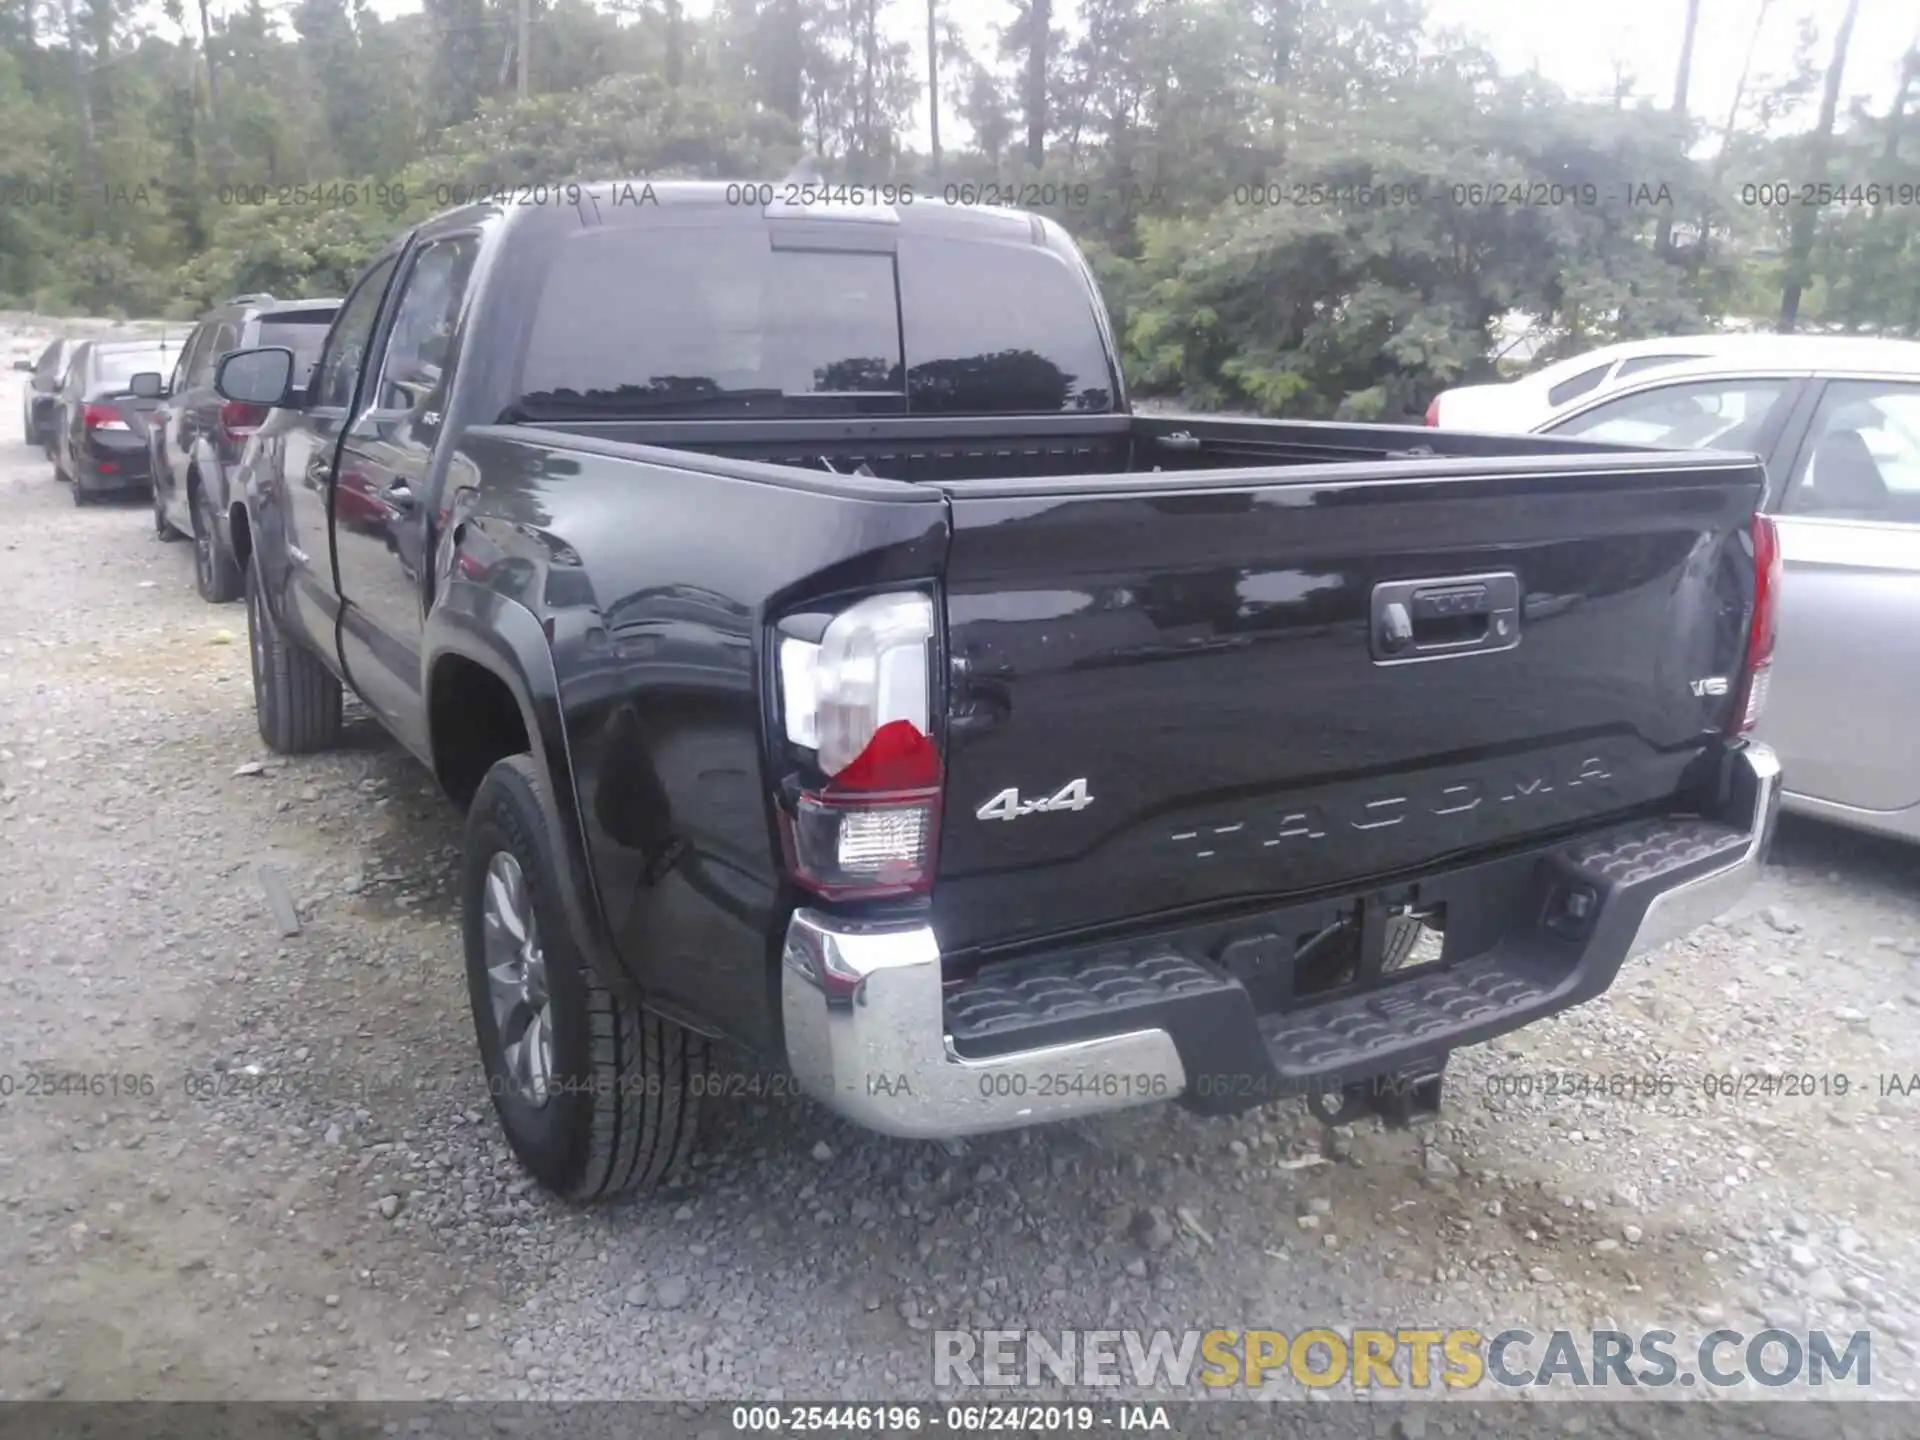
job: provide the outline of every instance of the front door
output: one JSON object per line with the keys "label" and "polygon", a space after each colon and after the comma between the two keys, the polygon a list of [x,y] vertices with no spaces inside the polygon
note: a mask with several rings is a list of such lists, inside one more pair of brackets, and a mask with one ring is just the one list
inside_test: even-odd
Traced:
{"label": "front door", "polygon": [[333,649],[338,612],[329,517],[333,464],[339,440],[353,407],[362,364],[371,343],[376,318],[396,262],[388,258],[365,274],[338,314],[312,378],[308,403],[278,437],[283,448],[279,472],[284,478],[289,579],[284,601],[292,606],[297,623],[314,642]]}
{"label": "front door", "polygon": [[426,751],[421,645],[429,596],[427,578],[435,540],[434,450],[443,424],[452,371],[455,329],[480,241],[468,233],[433,240],[415,250],[392,305],[376,366],[370,367],[353,422],[342,441],[334,501],[334,540],[342,594],[341,658],[358,692],[416,754]]}
{"label": "front door", "polygon": [[1920,805],[1920,727],[1915,724],[1920,686],[1920,382],[1840,378],[1827,383],[1791,467],[1776,516],[1785,569],[1771,688],[1759,735],[1779,752],[1787,787],[1791,793],[1857,810],[1889,813]]}

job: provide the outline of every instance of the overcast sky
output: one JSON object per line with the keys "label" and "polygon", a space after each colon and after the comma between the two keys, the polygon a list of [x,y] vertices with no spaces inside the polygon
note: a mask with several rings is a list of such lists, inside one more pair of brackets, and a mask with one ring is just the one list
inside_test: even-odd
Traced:
{"label": "overcast sky", "polygon": [[[1475,33],[1508,71],[1534,68],[1573,94],[1604,95],[1612,90],[1616,60],[1623,62],[1643,93],[1671,97],[1686,8],[1682,0],[1428,0],[1434,28],[1456,26]],[[1761,0],[1704,0],[1692,74],[1690,109],[1715,124],[1725,119]],[[1845,83],[1848,96],[1863,96],[1878,110],[1890,100],[1902,54],[1920,35],[1920,5],[1913,0],[1861,0]],[[1756,75],[1783,74],[1790,64],[1799,20],[1812,16],[1822,35],[1815,54],[1824,68],[1845,0],[1772,0],[1755,60]],[[1012,10],[1008,0],[941,0],[942,8],[981,51],[991,52],[996,28]],[[889,28],[921,53],[924,46],[924,0],[887,0]],[[373,8],[385,16],[419,9],[418,0],[373,0]],[[912,144],[926,147],[924,104],[913,128]],[[707,13],[712,0],[688,0],[689,13]],[[1072,6],[1072,0],[1056,0],[1056,12]]]}

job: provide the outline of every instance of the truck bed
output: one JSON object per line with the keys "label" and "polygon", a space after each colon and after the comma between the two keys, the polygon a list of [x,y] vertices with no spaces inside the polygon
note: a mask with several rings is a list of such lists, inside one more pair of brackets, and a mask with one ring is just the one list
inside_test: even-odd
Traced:
{"label": "truck bed", "polygon": [[977,480],[1083,476],[1360,462],[1437,457],[1482,458],[1621,452],[1625,448],[1571,438],[1442,431],[1418,427],[1297,421],[1234,421],[1202,416],[1113,414],[1081,416],[911,417],[851,420],[726,420],[558,423],[540,427],[544,433],[595,442],[646,446],[824,473],[854,474],[863,464],[878,478],[933,484]]}

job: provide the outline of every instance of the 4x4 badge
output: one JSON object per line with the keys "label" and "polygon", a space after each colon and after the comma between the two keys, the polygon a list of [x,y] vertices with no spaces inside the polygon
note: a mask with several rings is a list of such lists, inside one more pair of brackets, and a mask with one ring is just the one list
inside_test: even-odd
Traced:
{"label": "4x4 badge", "polygon": [[975,812],[978,819],[1011,821],[1031,814],[1058,811],[1079,811],[1094,802],[1087,790],[1087,779],[1078,777],[1051,796],[1022,801],[1017,788],[1008,788],[996,794]]}

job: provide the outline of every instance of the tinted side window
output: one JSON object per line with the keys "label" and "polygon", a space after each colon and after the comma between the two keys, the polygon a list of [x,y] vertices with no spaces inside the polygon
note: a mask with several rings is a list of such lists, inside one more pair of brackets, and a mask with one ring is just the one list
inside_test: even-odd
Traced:
{"label": "tinted side window", "polygon": [[326,345],[315,379],[316,389],[313,402],[317,407],[345,408],[352,403],[359,371],[370,341],[381,300],[395,262],[387,258],[368,272],[346,303]]}
{"label": "tinted side window", "polygon": [[535,414],[621,414],[898,412],[905,406],[894,261],[890,254],[774,248],[765,223],[745,216],[677,224],[657,221],[574,233],[561,242],[543,285],[519,385],[522,407]]}
{"label": "tinted side window", "polygon": [[463,296],[479,250],[477,237],[463,236],[433,242],[417,253],[402,284],[386,342],[377,389],[361,402],[383,410],[416,409],[438,392],[444,379]]}
{"label": "tinted side window", "polygon": [[1827,385],[1795,466],[1783,507],[1790,514],[1920,523],[1920,384],[1871,381],[1844,381]]}
{"label": "tinted side window", "polygon": [[291,350],[295,358],[295,383],[303,385],[318,359],[330,325],[336,312],[324,309],[296,311],[262,317],[254,344],[264,347],[283,347]]}
{"label": "tinted side window", "polygon": [[1636,357],[1622,362],[1617,373],[1617,378],[1624,378],[1650,369],[1702,358],[1696,355],[1664,354]]}
{"label": "tinted side window", "polygon": [[86,373],[90,367],[91,361],[90,349],[83,346],[76,349],[64,375],[62,394],[69,396],[77,396],[81,391]]}
{"label": "tinted side window", "polygon": [[1604,402],[1551,428],[1551,433],[1582,436],[1594,440],[1670,449],[1713,448],[1736,451],[1757,449],[1759,432],[1792,385],[1787,379],[1729,378],[1659,386]]}
{"label": "tinted side window", "polygon": [[1097,412],[1112,410],[1115,398],[1108,360],[1087,285],[1062,257],[1031,245],[908,235],[900,243],[901,299],[912,412],[1018,413]]}
{"label": "tinted side window", "polygon": [[190,335],[186,343],[182,348],[171,370],[169,382],[169,393],[178,396],[189,387],[199,356],[204,353],[209,338],[215,327],[211,322],[201,322]]}
{"label": "tinted side window", "polygon": [[1557,406],[1589,392],[1598,386],[1611,367],[1611,362],[1586,370],[1550,388],[1547,397],[1550,404]]}
{"label": "tinted side window", "polygon": [[230,320],[204,326],[204,333],[198,342],[199,347],[188,362],[188,383],[190,387],[210,386],[219,359],[239,347],[238,327]]}
{"label": "tinted side window", "polygon": [[36,365],[34,379],[40,389],[50,388],[59,379],[60,365],[66,351],[67,341],[57,338],[43,352]]}

